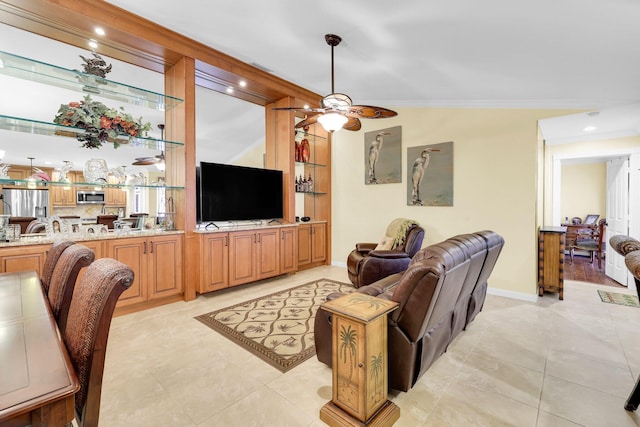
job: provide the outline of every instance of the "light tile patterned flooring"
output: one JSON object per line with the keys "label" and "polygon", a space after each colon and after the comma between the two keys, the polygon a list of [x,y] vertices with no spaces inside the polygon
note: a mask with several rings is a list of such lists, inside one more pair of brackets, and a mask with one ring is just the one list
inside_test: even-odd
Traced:
{"label": "light tile patterned flooring", "polygon": [[[567,281],[565,285],[565,301],[559,301],[556,294],[548,294],[533,303],[488,295],[484,309],[466,331],[459,336],[409,393],[392,392],[389,397],[401,408],[401,417],[395,426],[640,426],[640,414],[624,411],[623,405],[640,372],[640,309],[602,303],[595,290],[612,287]],[[318,412],[330,397],[331,370],[314,358],[284,374],[192,318],[197,315],[323,277],[348,282],[344,268],[327,266],[271,280],[203,296],[189,303],[180,302],[141,312],[115,318],[112,323],[104,377],[100,426],[181,426],[323,426]]]}

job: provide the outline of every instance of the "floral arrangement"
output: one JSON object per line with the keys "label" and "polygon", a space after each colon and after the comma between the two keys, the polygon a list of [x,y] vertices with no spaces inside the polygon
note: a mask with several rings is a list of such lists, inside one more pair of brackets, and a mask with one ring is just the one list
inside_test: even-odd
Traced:
{"label": "floral arrangement", "polygon": [[142,123],[142,117],[136,120],[129,114],[125,113],[122,107],[118,110],[108,107],[102,103],[92,100],[88,94],[80,101],[61,105],[54,119],[54,123],[65,126],[69,126],[86,129],[86,133],[77,135],[78,141],[82,142],[82,146],[86,148],[100,148],[105,141],[112,140],[116,149],[119,145],[116,138],[120,136],[127,136],[129,141],[136,137],[144,137],[151,128],[151,123]]}

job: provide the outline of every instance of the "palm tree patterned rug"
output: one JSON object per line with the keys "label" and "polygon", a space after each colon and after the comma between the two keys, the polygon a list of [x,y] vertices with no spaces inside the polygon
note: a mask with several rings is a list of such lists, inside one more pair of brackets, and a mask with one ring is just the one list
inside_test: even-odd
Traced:
{"label": "palm tree patterned rug", "polygon": [[634,295],[598,290],[598,294],[603,302],[636,307],[640,307],[638,300],[638,296]]}
{"label": "palm tree patterned rug", "polygon": [[196,319],[235,342],[272,365],[282,372],[286,372],[315,355],[315,349],[313,332],[315,316],[318,308],[326,299],[329,294],[336,292],[351,292],[356,289],[351,285],[328,279],[321,279],[268,295],[195,317]]}

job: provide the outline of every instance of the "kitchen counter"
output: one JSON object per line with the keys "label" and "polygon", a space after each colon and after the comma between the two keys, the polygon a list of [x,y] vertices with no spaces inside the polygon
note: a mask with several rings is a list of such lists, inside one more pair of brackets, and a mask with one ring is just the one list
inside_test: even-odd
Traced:
{"label": "kitchen counter", "polygon": [[279,223],[275,222],[269,223],[267,221],[257,222],[221,223],[217,224],[218,228],[212,225],[207,228],[205,226],[201,226],[193,232],[202,234],[211,233],[219,233],[257,229],[272,228],[281,228],[286,227],[299,226],[307,224],[326,223],[327,221],[313,221],[290,223]]}
{"label": "kitchen counter", "polygon": [[123,233],[117,233],[110,231],[107,233],[100,233],[93,236],[85,235],[77,233],[72,235],[63,234],[61,233],[54,238],[51,237],[45,233],[32,234],[22,235],[20,239],[12,242],[0,242],[0,248],[11,247],[15,247],[45,244],[51,244],[56,240],[69,239],[77,242],[101,240],[107,240],[124,238],[141,237],[163,236],[167,235],[184,234],[184,231],[178,230],[171,231],[155,230],[148,231],[134,230]]}

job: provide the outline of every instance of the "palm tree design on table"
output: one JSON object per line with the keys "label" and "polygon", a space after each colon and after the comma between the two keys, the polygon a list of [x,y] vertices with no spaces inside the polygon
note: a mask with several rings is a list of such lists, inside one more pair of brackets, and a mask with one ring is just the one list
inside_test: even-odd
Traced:
{"label": "palm tree design on table", "polygon": [[[343,364],[348,364],[349,368],[349,375],[347,383],[351,383],[352,374],[356,364],[356,344],[357,336],[356,331],[351,328],[350,324],[346,330],[344,326],[341,326],[340,338],[341,342],[341,356]],[[351,363],[347,363],[347,357]]]}
{"label": "palm tree design on table", "polygon": [[381,352],[376,356],[371,356],[371,377],[374,381],[375,387],[375,395],[373,400],[375,401],[377,396],[382,393],[382,379],[380,375],[383,369],[383,357]]}

